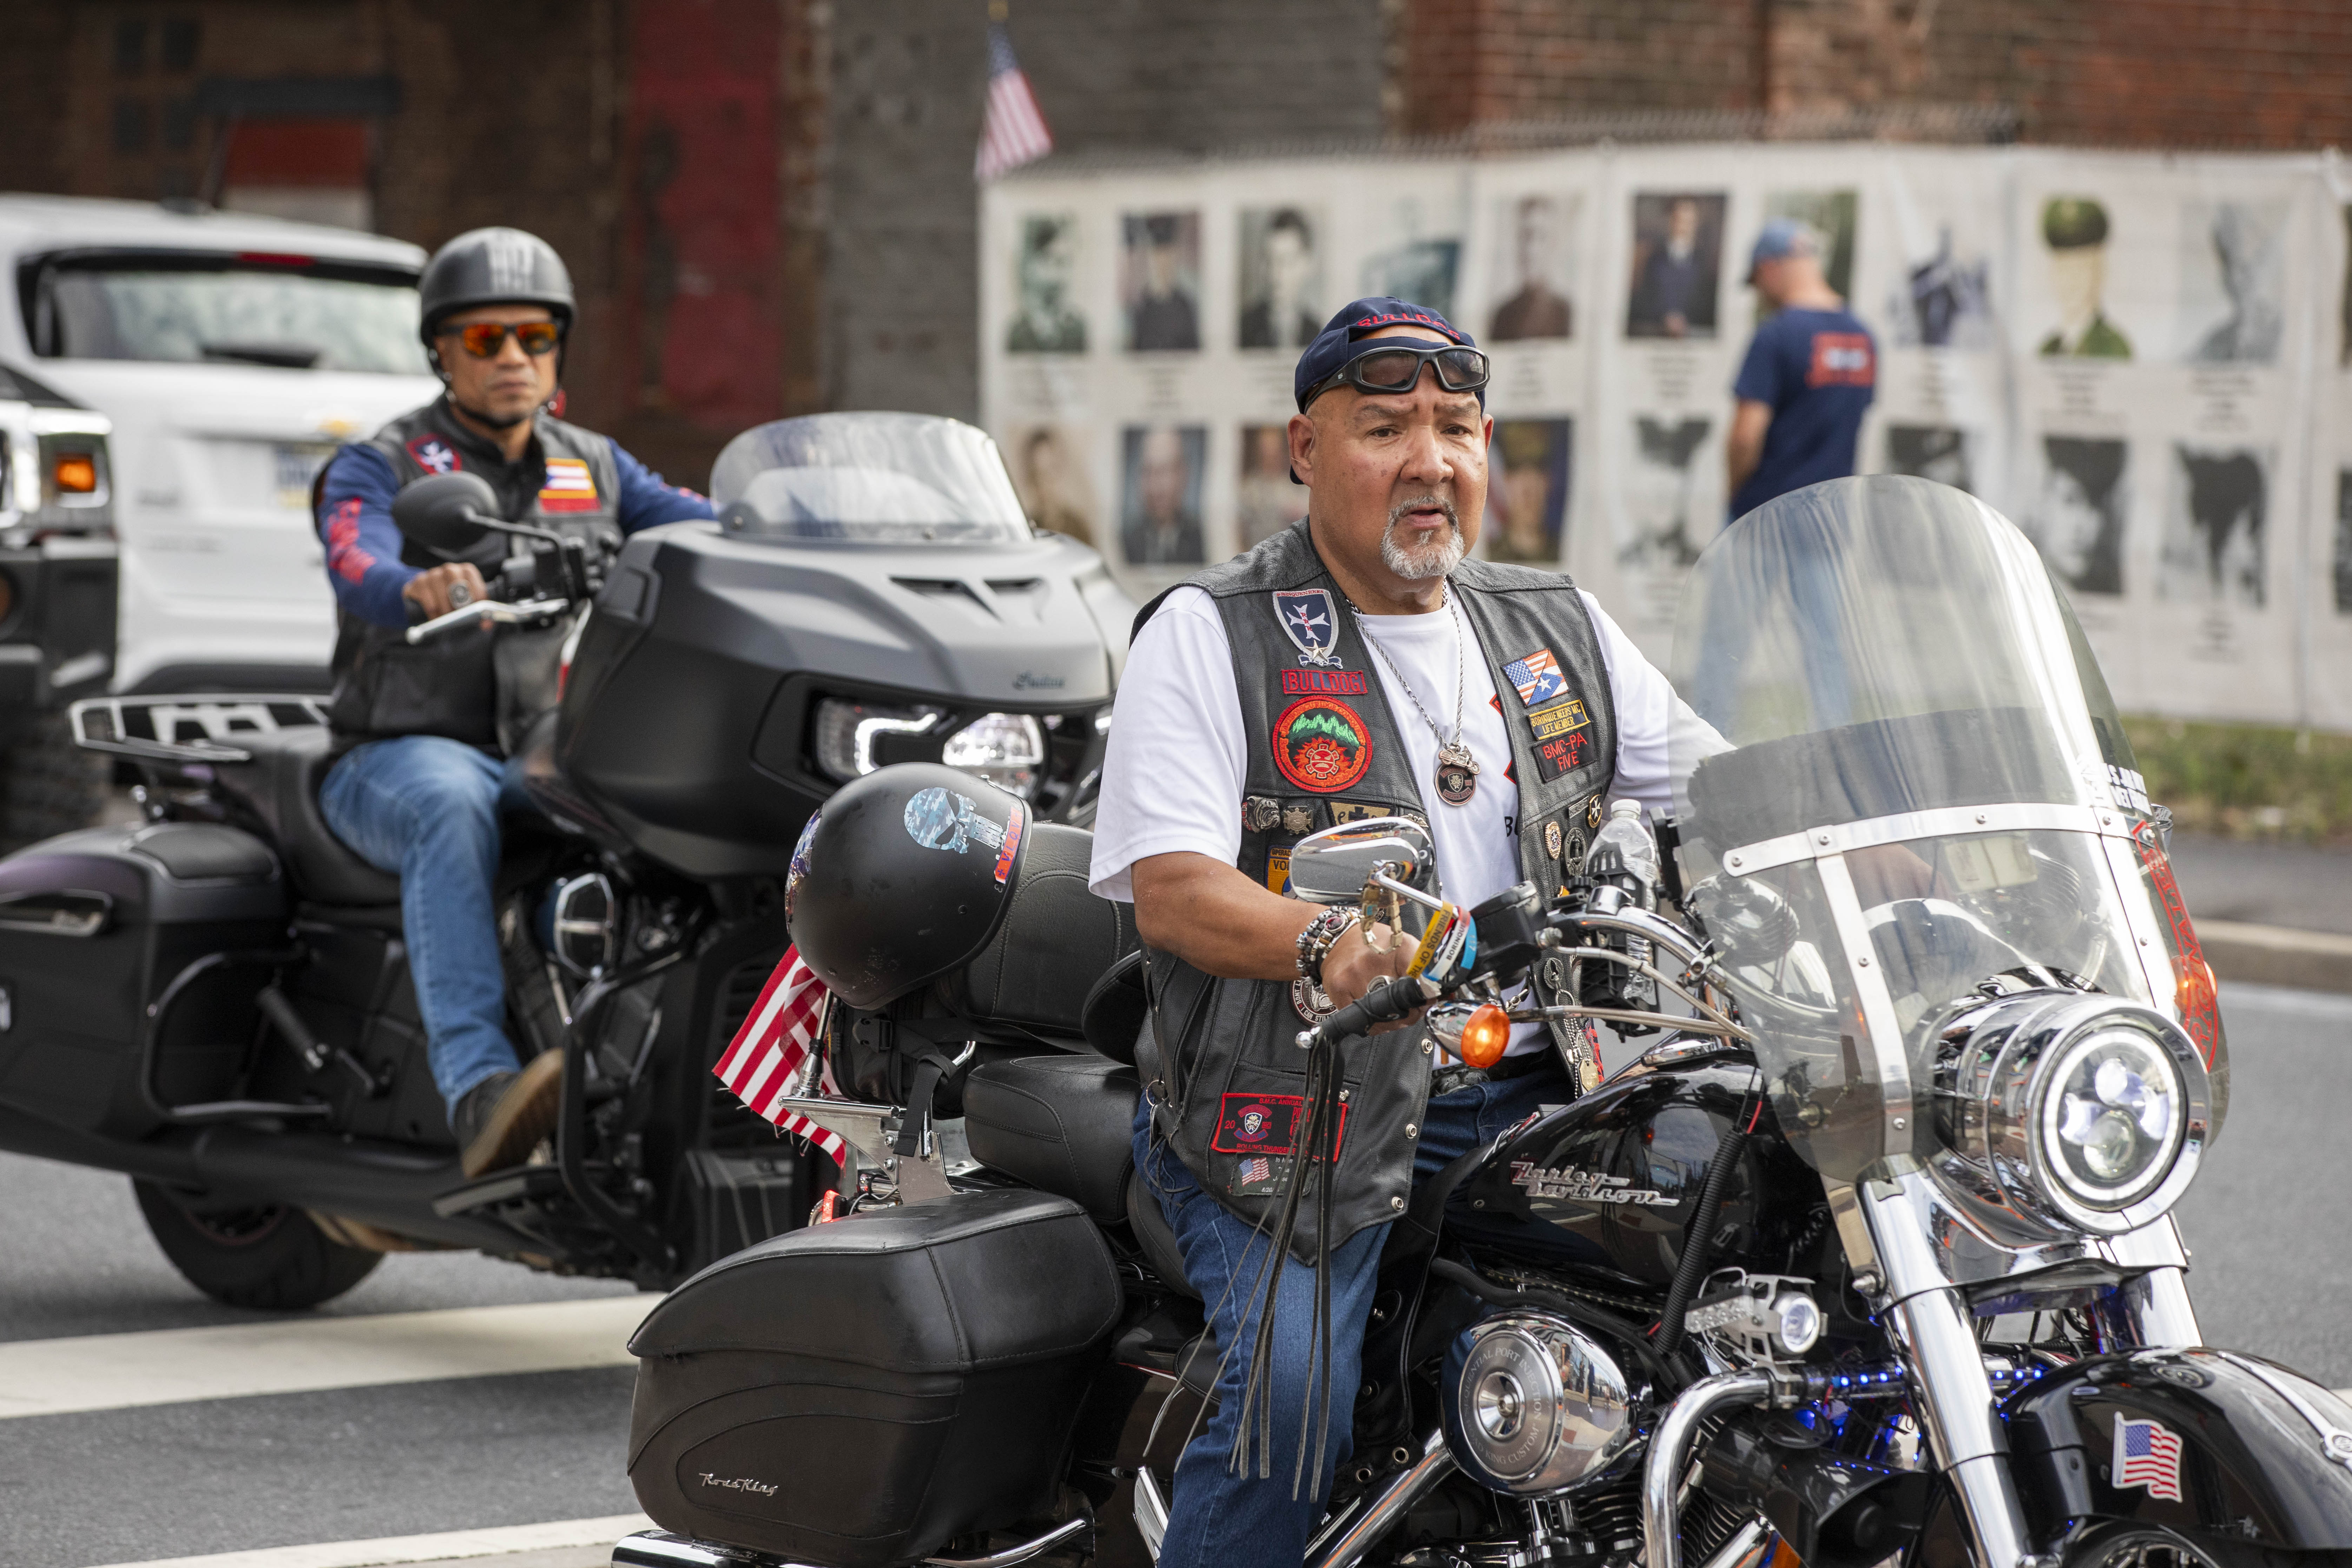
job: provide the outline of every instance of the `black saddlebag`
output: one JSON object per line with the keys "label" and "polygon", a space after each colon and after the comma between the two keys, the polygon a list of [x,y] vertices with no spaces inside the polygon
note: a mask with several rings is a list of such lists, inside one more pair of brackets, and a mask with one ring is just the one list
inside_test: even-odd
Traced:
{"label": "black saddlebag", "polygon": [[225,825],[170,823],[80,830],[42,841],[0,861],[0,1101],[75,1129],[111,1137],[138,1138],[163,1123],[157,1107],[235,1098],[257,1042],[259,1020],[252,1000],[270,971],[239,963],[210,965],[190,975],[158,1018],[146,1011],[196,962],[220,952],[266,952],[287,944],[287,899],[277,859],[257,837]]}
{"label": "black saddlebag", "polygon": [[965,1532],[1004,1527],[1050,1511],[1085,1388],[1121,1311],[1121,1289],[1097,1227],[1070,1201],[1029,1191],[997,1191],[912,1204],[790,1233],[735,1254],[687,1280],[653,1310],[629,1344],[638,1358],[628,1468],[640,1504],[658,1525],[686,1536],[837,1568],[878,1568],[919,1561]]}

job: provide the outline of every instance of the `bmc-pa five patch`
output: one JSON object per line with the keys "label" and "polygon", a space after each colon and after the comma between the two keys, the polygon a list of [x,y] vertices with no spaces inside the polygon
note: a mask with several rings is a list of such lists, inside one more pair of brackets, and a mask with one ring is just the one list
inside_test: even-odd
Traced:
{"label": "bmc-pa five patch", "polygon": [[1368,726],[1351,706],[1332,697],[1303,698],[1285,709],[1276,722],[1271,735],[1274,761],[1285,779],[1301,789],[1328,794],[1353,786],[1366,775],[1373,749]]}

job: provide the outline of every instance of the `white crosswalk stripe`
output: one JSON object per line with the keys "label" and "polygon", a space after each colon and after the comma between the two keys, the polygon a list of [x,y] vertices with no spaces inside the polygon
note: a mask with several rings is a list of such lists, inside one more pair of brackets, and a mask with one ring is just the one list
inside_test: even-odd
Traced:
{"label": "white crosswalk stripe", "polygon": [[632,1364],[625,1342],[657,1297],[638,1295],[356,1317],[168,1330],[0,1343],[0,1420],[203,1400]]}

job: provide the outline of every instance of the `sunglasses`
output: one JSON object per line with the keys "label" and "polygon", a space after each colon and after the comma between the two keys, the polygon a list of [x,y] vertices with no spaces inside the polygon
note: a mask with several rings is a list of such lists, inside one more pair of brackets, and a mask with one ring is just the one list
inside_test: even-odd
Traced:
{"label": "sunglasses", "polygon": [[1369,394],[1409,394],[1417,385],[1423,364],[1433,366],[1441,388],[1452,393],[1475,392],[1487,386],[1490,377],[1489,360],[1479,350],[1455,345],[1425,347],[1372,344],[1308,391],[1307,403],[1344,383]]}
{"label": "sunglasses", "polygon": [[457,335],[468,355],[487,361],[500,353],[510,333],[527,354],[535,357],[542,356],[555,350],[562,335],[559,325],[549,321],[511,324],[500,322],[475,322],[457,328],[446,335]]}

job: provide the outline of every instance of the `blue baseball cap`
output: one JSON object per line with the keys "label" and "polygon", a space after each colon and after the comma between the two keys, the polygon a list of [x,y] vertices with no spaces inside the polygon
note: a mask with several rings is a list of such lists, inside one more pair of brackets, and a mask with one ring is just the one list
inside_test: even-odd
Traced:
{"label": "blue baseball cap", "polygon": [[[1451,324],[1439,311],[1391,297],[1371,297],[1354,300],[1333,315],[1319,334],[1303,351],[1294,375],[1295,399],[1303,414],[1309,391],[1354,358],[1355,344],[1365,336],[1396,325],[1425,328],[1436,339],[1464,347],[1476,347],[1474,337]],[[1486,405],[1484,388],[1476,393],[1482,408]]]}
{"label": "blue baseball cap", "polygon": [[1752,283],[1757,267],[1767,261],[1782,259],[1796,255],[1820,255],[1819,238],[1811,227],[1798,220],[1784,216],[1767,218],[1752,250],[1747,279]]}

